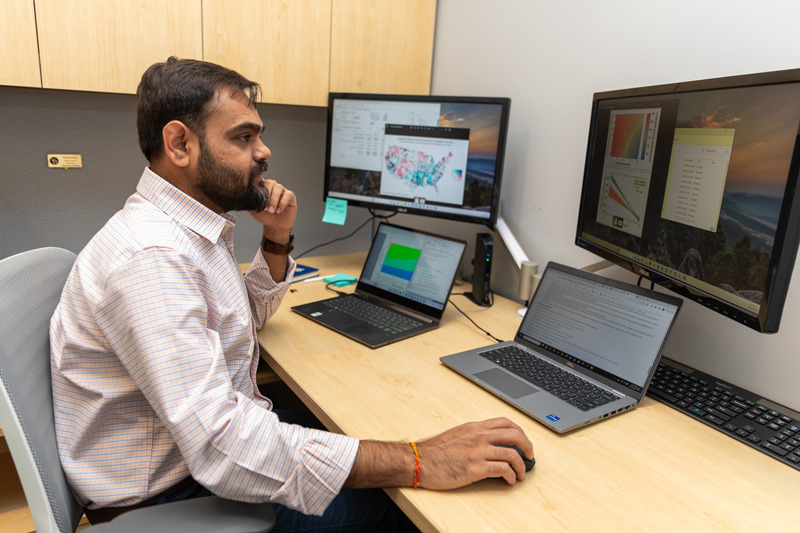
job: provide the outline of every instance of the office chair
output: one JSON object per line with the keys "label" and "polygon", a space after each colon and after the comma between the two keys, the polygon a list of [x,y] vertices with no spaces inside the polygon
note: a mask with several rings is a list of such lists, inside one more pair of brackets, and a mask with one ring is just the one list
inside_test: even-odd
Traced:
{"label": "office chair", "polygon": [[[71,252],[58,248],[39,248],[0,260],[0,423],[20,479],[38,533],[74,533],[83,513],[81,507],[72,495],[60,463],[55,436],[51,389],[49,324],[76,256]],[[109,522],[82,529],[94,533],[125,532],[261,532],[271,530],[275,521],[274,511],[269,504],[248,504],[211,496],[142,508],[127,512]]]}

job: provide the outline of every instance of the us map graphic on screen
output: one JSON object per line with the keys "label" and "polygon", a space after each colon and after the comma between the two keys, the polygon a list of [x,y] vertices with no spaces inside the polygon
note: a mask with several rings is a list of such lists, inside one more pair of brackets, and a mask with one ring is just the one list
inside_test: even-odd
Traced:
{"label": "us map graphic on screen", "polygon": [[394,243],[390,243],[383,263],[381,267],[381,272],[403,279],[403,280],[410,281],[412,277],[420,256],[421,250]]}
{"label": "us map graphic on screen", "polygon": [[[452,151],[440,159],[435,159],[432,155],[420,150],[412,150],[396,145],[389,145],[385,157],[387,171],[404,182],[412,191],[420,187],[431,186],[439,193],[438,184],[444,175],[445,169],[453,155]],[[462,176],[462,170],[454,170],[453,175]]]}
{"label": "us map graphic on screen", "polygon": [[466,185],[463,177],[468,161],[470,130],[465,128],[386,125],[384,159],[380,189],[381,195],[400,198],[418,198],[427,201],[462,206]]}

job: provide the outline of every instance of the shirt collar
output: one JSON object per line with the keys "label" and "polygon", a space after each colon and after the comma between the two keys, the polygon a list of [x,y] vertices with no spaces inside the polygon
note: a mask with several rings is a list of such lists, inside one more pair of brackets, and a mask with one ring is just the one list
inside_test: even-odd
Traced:
{"label": "shirt collar", "polygon": [[228,213],[218,214],[178,189],[155,173],[150,168],[146,166],[137,186],[137,193],[160,209],[172,219],[215,244],[225,234],[229,235],[235,225],[236,217]]}

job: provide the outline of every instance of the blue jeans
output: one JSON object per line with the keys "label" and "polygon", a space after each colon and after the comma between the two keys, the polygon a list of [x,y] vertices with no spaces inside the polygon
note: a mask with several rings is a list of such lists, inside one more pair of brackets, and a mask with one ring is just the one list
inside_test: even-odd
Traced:
{"label": "blue jeans", "polygon": [[[417,528],[381,489],[352,489],[342,491],[335,497],[322,516],[308,516],[280,504],[271,504],[276,514],[276,526],[272,531],[276,533],[303,532],[323,533],[370,532],[393,533],[418,532]],[[310,427],[323,428],[319,422],[310,412],[289,410],[274,410],[281,421]],[[181,490],[157,499],[157,504],[211,495],[212,493],[195,481],[194,483]]]}

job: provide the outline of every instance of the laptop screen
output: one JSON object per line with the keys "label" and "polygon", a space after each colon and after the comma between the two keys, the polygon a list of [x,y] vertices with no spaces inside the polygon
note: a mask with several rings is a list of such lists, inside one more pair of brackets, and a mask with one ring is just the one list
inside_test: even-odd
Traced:
{"label": "laptop screen", "polygon": [[680,304],[673,304],[663,299],[674,299],[648,290],[604,279],[591,279],[549,267],[541,281],[518,333],[519,337],[566,361],[571,366],[588,370],[636,392],[642,391],[660,354]]}
{"label": "laptop screen", "polygon": [[381,223],[375,236],[359,281],[359,289],[366,285],[403,298],[420,305],[438,310],[444,310],[465,246],[464,242],[384,223]]}

